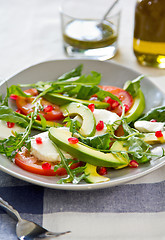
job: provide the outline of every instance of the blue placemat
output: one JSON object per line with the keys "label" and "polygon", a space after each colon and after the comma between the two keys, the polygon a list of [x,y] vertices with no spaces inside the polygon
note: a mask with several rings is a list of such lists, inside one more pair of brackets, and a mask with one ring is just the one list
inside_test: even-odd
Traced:
{"label": "blue placemat", "polygon": [[[42,225],[53,231],[61,231],[70,230],[73,232],[58,239],[122,239],[165,239],[164,229],[165,217],[165,181],[162,181],[154,183],[131,183],[105,189],[86,191],[72,191],[49,189],[27,183],[17,179],[2,172],[0,172],[0,196],[11,204],[15,208],[19,211],[22,217]],[[3,211],[0,208],[0,240],[12,240],[17,239],[15,233],[15,228],[16,222]]]}

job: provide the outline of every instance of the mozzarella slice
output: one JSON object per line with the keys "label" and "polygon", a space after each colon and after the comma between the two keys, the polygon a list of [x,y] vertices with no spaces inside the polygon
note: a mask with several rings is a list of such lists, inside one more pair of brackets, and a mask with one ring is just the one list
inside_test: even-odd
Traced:
{"label": "mozzarella slice", "polygon": [[[48,136],[48,132],[44,132],[39,134],[38,134],[34,136],[31,140],[31,151],[30,149],[31,154],[35,156],[37,158],[42,161],[55,162],[57,163],[61,161],[59,154],[52,143]],[[67,159],[68,158],[74,158],[71,155],[61,150],[61,151]],[[37,144],[36,141],[37,136],[42,138],[42,142],[41,144]]]}
{"label": "mozzarella slice", "polygon": [[103,130],[99,131],[96,131],[95,135],[101,135],[107,132],[107,129],[106,124],[112,124],[116,121],[119,121],[117,122],[119,123],[114,126],[115,130],[120,124],[120,121],[117,120],[120,120],[120,118],[116,113],[103,109],[94,109],[94,112],[93,113],[96,120],[96,125],[97,125],[99,121],[103,121],[105,123],[104,126]]}
{"label": "mozzarella slice", "polygon": [[7,122],[5,121],[0,120],[0,138],[1,140],[7,138],[8,138],[12,135],[13,135],[14,132],[20,133],[25,131],[25,129],[15,124],[14,127],[10,128],[7,126]]}
{"label": "mozzarella slice", "polygon": [[138,131],[143,132],[150,132],[163,131],[164,127],[164,123],[160,122],[152,122],[143,120],[141,121],[136,121],[134,124],[134,126]]}

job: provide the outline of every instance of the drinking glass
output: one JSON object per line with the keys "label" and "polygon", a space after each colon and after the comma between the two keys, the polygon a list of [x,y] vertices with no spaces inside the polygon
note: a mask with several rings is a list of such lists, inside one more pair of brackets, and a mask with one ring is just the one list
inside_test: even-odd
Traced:
{"label": "drinking glass", "polygon": [[119,27],[120,13],[120,5],[118,2],[112,10],[104,20],[102,19],[108,9],[114,2],[114,0],[62,0],[60,7],[60,11],[62,31],[63,39],[63,44],[65,52],[69,57],[86,58],[93,58],[101,60],[111,59],[117,52],[117,47]]}

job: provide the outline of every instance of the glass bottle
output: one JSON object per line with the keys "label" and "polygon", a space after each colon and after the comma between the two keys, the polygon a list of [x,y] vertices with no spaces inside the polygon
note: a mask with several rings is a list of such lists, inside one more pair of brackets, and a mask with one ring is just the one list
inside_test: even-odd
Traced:
{"label": "glass bottle", "polygon": [[165,68],[165,0],[138,0],[136,4],[135,13],[135,21],[134,32],[133,47],[134,53],[139,63],[143,65],[151,66],[161,68]]}

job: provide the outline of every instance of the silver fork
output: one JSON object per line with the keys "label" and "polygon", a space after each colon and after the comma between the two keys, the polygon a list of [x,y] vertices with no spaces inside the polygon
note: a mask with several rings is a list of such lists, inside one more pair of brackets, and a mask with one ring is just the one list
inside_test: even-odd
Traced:
{"label": "silver fork", "polygon": [[0,197],[0,207],[1,207],[12,217],[17,221],[16,230],[16,232],[18,239],[23,240],[40,240],[45,239],[43,240],[51,239],[55,239],[55,238],[65,234],[70,233],[70,231],[62,232],[59,233],[51,232],[42,227],[35,223],[21,218],[20,215],[17,210],[16,210]]}

